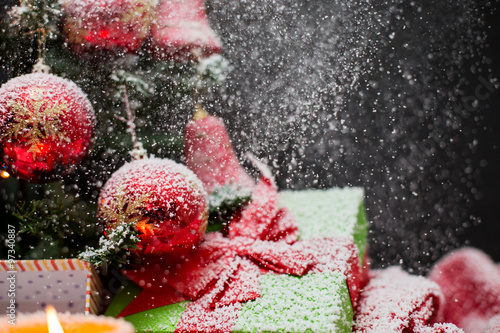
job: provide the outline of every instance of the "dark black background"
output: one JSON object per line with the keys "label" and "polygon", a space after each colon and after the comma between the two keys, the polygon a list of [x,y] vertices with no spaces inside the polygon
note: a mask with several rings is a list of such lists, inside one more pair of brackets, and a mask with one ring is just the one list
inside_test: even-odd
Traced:
{"label": "dark black background", "polygon": [[[500,259],[500,144],[500,91],[497,89],[488,101],[489,106],[484,113],[487,130],[482,133],[479,138],[480,142],[479,157],[488,161],[488,166],[482,171],[482,182],[480,189],[484,195],[483,199],[476,201],[471,209],[471,213],[479,217],[483,221],[479,225],[472,227],[465,237],[469,239],[472,245],[483,249],[493,257],[498,263]],[[492,13],[487,14],[486,19],[488,27],[488,36],[487,40],[489,45],[484,53],[492,60],[491,65],[495,77],[500,78],[500,13],[498,8]]]}

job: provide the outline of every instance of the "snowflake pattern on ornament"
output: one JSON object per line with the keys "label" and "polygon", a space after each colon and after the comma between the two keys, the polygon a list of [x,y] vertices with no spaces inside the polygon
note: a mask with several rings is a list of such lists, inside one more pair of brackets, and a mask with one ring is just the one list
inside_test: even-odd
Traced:
{"label": "snowflake pattern on ornament", "polygon": [[67,104],[62,100],[55,100],[47,99],[44,95],[42,89],[36,88],[29,92],[30,97],[26,99],[19,98],[8,103],[8,108],[12,109],[13,115],[0,139],[8,137],[13,137],[17,139],[21,137],[30,148],[27,150],[33,154],[33,159],[36,159],[37,148],[41,140],[51,137],[57,138],[61,142],[70,142],[65,133],[62,126],[60,117],[64,115],[68,108]]}
{"label": "snowflake pattern on ornament", "polygon": [[150,218],[145,217],[141,209],[148,202],[149,196],[147,193],[142,193],[139,197],[135,198],[125,192],[125,187],[121,185],[114,196],[101,200],[102,207],[100,210],[100,216],[106,223],[106,225],[113,229],[124,223],[132,223],[141,221],[143,223],[147,223]]}

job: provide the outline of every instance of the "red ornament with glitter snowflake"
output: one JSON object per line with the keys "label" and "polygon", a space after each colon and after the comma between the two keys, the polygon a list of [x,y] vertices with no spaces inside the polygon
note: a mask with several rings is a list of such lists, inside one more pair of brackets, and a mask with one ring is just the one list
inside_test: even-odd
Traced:
{"label": "red ornament with glitter snowflake", "polygon": [[63,6],[63,19],[62,30],[68,42],[76,53],[83,54],[104,50],[120,52],[134,52],[141,47],[149,34],[151,22],[154,20],[155,14],[154,8],[157,3],[153,0],[94,0],[90,1],[78,0],[67,0]]}
{"label": "red ornament with glitter snowflake", "polygon": [[99,216],[104,222],[106,230],[111,230],[122,223],[132,223],[139,233],[140,242],[137,249],[132,251],[139,264],[151,264],[158,263],[165,264],[179,261],[196,248],[201,241],[205,233],[208,221],[208,205],[203,185],[193,172],[183,165],[167,159],[143,158],[126,164],[116,171],[106,183],[101,192],[98,207]]}
{"label": "red ornament with glitter snowflake", "polygon": [[21,76],[10,80],[0,88],[0,137],[1,149],[0,154],[9,171],[16,176],[27,181],[34,182],[48,181],[58,179],[72,171],[86,156],[92,144],[95,119],[92,107],[85,94],[72,82],[54,75],[42,73],[34,73]]}

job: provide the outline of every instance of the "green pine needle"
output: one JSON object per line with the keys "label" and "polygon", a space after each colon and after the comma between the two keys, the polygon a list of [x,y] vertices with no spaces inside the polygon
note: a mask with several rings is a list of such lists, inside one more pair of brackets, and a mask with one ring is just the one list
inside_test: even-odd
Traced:
{"label": "green pine needle", "polygon": [[228,222],[228,221],[236,211],[246,205],[251,199],[251,189],[245,189],[233,184],[228,184],[218,188],[214,189],[209,196],[209,221],[213,224],[223,224]]}
{"label": "green pine needle", "polygon": [[124,265],[128,264],[128,259],[130,256],[130,249],[136,249],[140,240],[138,236],[139,234],[135,227],[135,222],[130,223],[123,223],[119,225],[106,236],[102,236],[99,241],[99,248],[88,247],[84,252],[80,253],[79,258],[93,264],[97,267],[104,266],[104,267],[113,266],[119,268]]}
{"label": "green pine needle", "polygon": [[12,215],[20,220],[20,228],[19,233],[42,238],[62,239],[66,237],[72,237],[75,233],[82,236],[81,225],[75,221],[69,220],[63,223],[64,218],[66,215],[66,207],[58,200],[45,200],[35,200],[28,203],[24,202],[18,203]]}

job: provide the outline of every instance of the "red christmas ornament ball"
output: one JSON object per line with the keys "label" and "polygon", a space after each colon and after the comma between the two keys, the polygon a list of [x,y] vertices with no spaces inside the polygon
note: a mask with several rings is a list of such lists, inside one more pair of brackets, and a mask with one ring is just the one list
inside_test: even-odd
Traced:
{"label": "red christmas ornament ball", "polygon": [[122,223],[132,223],[139,232],[140,242],[137,249],[132,252],[143,263],[170,263],[178,261],[194,249],[200,242],[205,234],[208,222],[208,203],[203,185],[196,175],[186,167],[171,160],[154,158],[146,158],[127,163],[115,172],[106,183],[101,191],[98,203],[98,213],[108,231],[113,229]]}
{"label": "red christmas ornament ball", "polygon": [[151,0],[69,0],[63,4],[63,19],[62,30],[68,42],[76,53],[82,54],[91,53],[95,51],[108,50],[122,52],[133,52],[140,48],[148,36],[151,24],[154,19],[156,2]]}
{"label": "red christmas ornament ball", "polygon": [[72,82],[54,75],[42,73],[35,73],[21,76],[10,80],[0,88],[0,156],[4,161],[10,173],[26,181],[35,182],[48,181],[58,179],[71,172],[86,156],[93,142],[93,137],[95,118],[91,104],[80,88]]}

